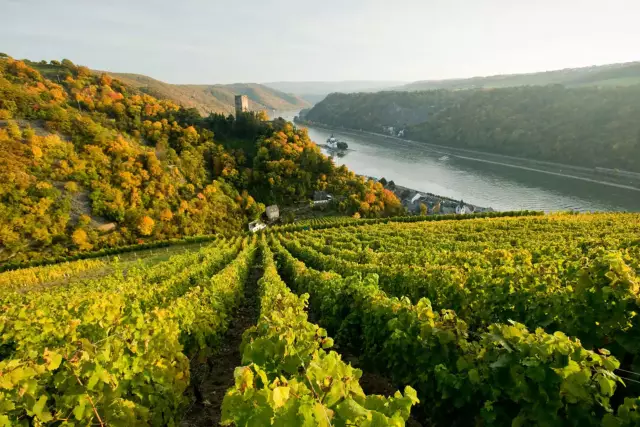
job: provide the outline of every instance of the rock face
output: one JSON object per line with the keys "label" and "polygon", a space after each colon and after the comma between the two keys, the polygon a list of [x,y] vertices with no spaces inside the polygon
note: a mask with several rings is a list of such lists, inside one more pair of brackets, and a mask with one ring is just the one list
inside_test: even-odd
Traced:
{"label": "rock face", "polygon": [[97,227],[97,230],[103,233],[106,233],[115,230],[117,226],[116,223],[111,222],[111,223],[104,224]]}

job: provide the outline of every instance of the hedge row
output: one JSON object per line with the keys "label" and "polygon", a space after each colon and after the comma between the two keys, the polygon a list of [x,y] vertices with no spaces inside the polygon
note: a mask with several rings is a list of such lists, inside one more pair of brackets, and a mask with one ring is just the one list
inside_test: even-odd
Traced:
{"label": "hedge row", "polygon": [[11,262],[0,265],[0,272],[25,268],[36,267],[85,259],[99,258],[105,256],[133,252],[143,250],[167,247],[182,244],[205,242],[211,241],[220,236],[214,235],[202,235],[200,236],[189,236],[178,239],[170,239],[125,246],[106,248],[97,251],[77,253],[69,256],[55,257],[25,262]]}

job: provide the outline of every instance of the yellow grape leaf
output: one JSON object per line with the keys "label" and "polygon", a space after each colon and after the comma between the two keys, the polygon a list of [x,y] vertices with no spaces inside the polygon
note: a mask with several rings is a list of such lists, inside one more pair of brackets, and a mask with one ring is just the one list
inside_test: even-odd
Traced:
{"label": "yellow grape leaf", "polygon": [[288,387],[277,387],[273,390],[272,397],[274,402],[275,408],[279,408],[285,404],[289,397],[290,388]]}
{"label": "yellow grape leaf", "polygon": [[47,363],[47,369],[51,371],[57,369],[60,365],[62,361],[62,355],[54,351],[50,351],[46,349],[44,354],[44,358]]}

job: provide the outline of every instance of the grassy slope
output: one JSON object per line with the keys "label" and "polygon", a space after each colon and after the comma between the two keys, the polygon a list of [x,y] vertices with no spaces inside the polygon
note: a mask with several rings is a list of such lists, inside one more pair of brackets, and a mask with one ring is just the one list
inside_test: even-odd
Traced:
{"label": "grassy slope", "polygon": [[234,112],[234,95],[243,94],[249,96],[251,110],[265,110],[292,110],[310,106],[307,102],[299,98],[259,84],[247,83],[240,83],[225,85],[172,85],[143,75],[126,73],[115,73],[109,72],[109,74],[127,84],[140,89],[160,99],[170,99],[184,106],[196,108],[202,113],[217,112],[228,114]]}
{"label": "grassy slope", "polygon": [[640,83],[640,62],[632,62],[628,63],[612,64],[605,65],[534,73],[467,78],[463,79],[435,80],[419,81],[395,88],[397,90],[410,90],[450,89],[489,88],[496,88],[531,85],[539,85],[560,84],[570,87],[595,86],[626,86]]}

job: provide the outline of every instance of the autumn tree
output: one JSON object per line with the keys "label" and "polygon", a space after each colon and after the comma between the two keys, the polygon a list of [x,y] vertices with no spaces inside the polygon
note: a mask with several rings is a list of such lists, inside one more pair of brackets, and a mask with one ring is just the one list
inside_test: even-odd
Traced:
{"label": "autumn tree", "polygon": [[75,194],[79,192],[79,187],[77,183],[73,181],[70,181],[66,183],[64,187],[66,191],[72,194]]}
{"label": "autumn tree", "polygon": [[138,224],[138,231],[139,231],[141,235],[148,236],[152,234],[154,227],[155,222],[154,221],[151,217],[147,216],[142,216]]}
{"label": "autumn tree", "polygon": [[164,208],[160,213],[160,220],[164,222],[168,222],[172,220],[173,219],[173,215],[172,211],[168,208]]}
{"label": "autumn tree", "polygon": [[72,240],[75,245],[82,251],[87,251],[92,249],[94,247],[88,241],[88,236],[85,230],[79,228],[74,231],[72,235]]}

